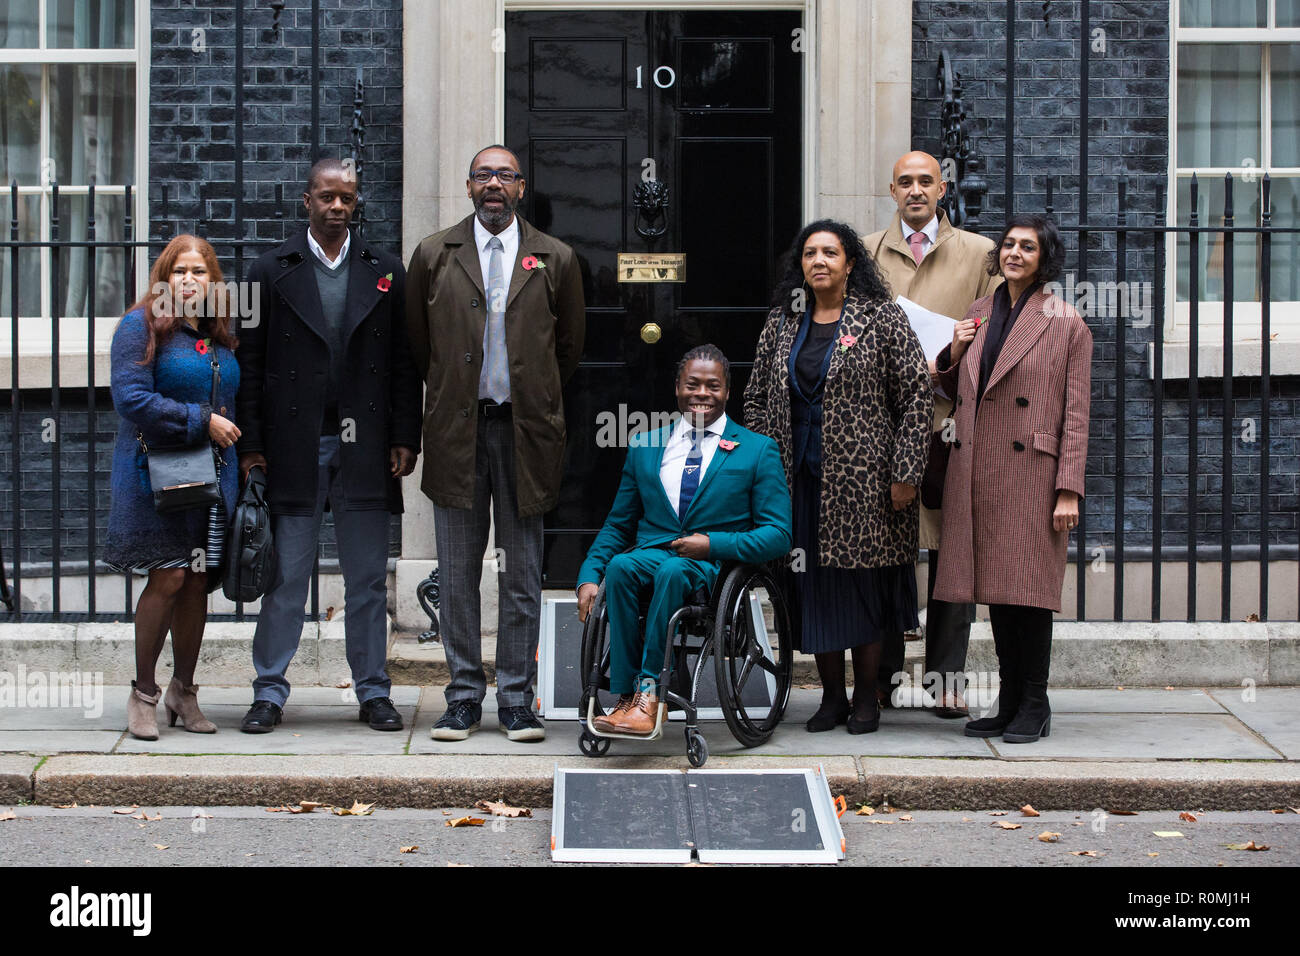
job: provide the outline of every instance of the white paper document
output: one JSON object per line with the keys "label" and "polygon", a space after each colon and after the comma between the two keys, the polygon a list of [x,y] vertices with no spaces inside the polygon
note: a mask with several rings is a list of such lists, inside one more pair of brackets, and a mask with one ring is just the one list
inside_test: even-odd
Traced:
{"label": "white paper document", "polygon": [[931,311],[900,295],[895,300],[905,313],[923,348],[927,361],[934,361],[945,346],[951,343],[957,320]]}

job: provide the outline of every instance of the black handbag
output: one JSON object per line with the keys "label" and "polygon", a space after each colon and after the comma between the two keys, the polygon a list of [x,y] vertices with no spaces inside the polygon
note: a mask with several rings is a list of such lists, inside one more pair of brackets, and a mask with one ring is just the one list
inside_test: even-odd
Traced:
{"label": "black handbag", "polygon": [[[155,509],[159,514],[210,506],[221,499],[219,475],[222,462],[214,444],[206,437],[194,445],[182,446],[150,447],[145,442],[141,431],[137,431],[137,440],[141,450],[146,456]],[[210,407],[216,409],[220,377],[214,349],[210,356],[212,368],[212,383]]]}
{"label": "black handbag", "polygon": [[271,528],[271,516],[266,497],[266,478],[260,466],[249,470],[248,478],[236,507],[227,538],[226,565],[222,591],[229,600],[250,602],[264,596],[277,571],[277,560]]}
{"label": "black handbag", "polygon": [[944,429],[932,433],[928,459],[920,490],[921,503],[927,508],[933,510],[940,510],[942,506],[944,487],[951,446],[949,442],[943,440]]}

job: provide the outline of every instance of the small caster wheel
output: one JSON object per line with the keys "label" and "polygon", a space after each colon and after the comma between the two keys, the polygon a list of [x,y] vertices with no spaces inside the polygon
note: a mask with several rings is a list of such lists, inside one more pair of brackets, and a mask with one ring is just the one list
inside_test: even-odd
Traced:
{"label": "small caster wheel", "polygon": [[579,746],[582,753],[591,758],[602,756],[608,752],[611,742],[609,738],[596,737],[584,729],[579,739]]}
{"label": "small caster wheel", "polygon": [[707,760],[709,754],[707,744],[703,736],[696,732],[687,734],[687,754],[689,763],[692,767],[699,768],[703,766]]}

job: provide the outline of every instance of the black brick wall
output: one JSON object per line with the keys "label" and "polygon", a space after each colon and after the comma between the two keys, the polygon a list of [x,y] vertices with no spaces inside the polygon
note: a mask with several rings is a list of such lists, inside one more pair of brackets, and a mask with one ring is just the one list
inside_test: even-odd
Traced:
{"label": "black brick wall", "polygon": [[[1093,281],[1116,280],[1119,183],[1125,182],[1127,225],[1140,227],[1162,222],[1168,173],[1169,47],[1170,10],[1167,0],[1148,2],[1092,2],[1090,30],[1104,30],[1105,52],[1089,50],[1088,225],[1109,227],[1088,234],[1086,277]],[[1165,383],[1163,461],[1153,470],[1154,394],[1146,360],[1156,324],[1133,317],[1089,316],[1094,338],[1092,413],[1087,482],[1088,548],[1114,545],[1117,454],[1125,455],[1125,546],[1151,546],[1153,471],[1163,476],[1164,546],[1185,548],[1188,525],[1188,389],[1186,381]],[[1017,3],[1014,212],[1045,211],[1048,176],[1053,186],[1053,214],[1065,232],[1068,272],[1083,280],[1078,241],[1080,174],[1080,3]],[[917,0],[913,6],[913,144],[939,155],[941,98],[935,70],[941,49],[954,57],[990,187],[979,231],[996,236],[1007,210],[1004,182],[1006,63],[1005,5],[984,0]],[[1295,545],[1300,497],[1300,381],[1275,377],[1270,404],[1270,542]],[[1260,442],[1242,443],[1243,419],[1262,417],[1258,379],[1234,379],[1231,526],[1234,546],[1259,543]],[[1219,544],[1223,464],[1221,380],[1203,379],[1196,408],[1198,424],[1197,540],[1211,546]],[[1128,235],[1127,280],[1154,283],[1154,238],[1140,229]],[[1124,446],[1118,447],[1117,373],[1125,376]],[[1116,326],[1126,321],[1123,361],[1117,357]]]}
{"label": "black brick wall", "polygon": [[[201,231],[210,239],[233,239],[235,128],[235,55],[234,4],[228,0],[195,4],[188,0],[152,0],[150,96],[150,206],[155,224],[163,217],[162,186],[167,185],[170,232],[198,229],[197,220],[206,214],[209,225]],[[279,37],[271,33],[272,12],[266,3],[245,3],[243,104],[243,231],[240,239],[278,240],[305,224],[300,196],[312,160],[311,0],[286,0]],[[366,237],[396,252],[400,245],[401,224],[402,0],[320,0],[320,155],[349,156],[356,69],[362,68],[365,134],[362,170]],[[193,29],[205,30],[206,51],[193,51]],[[282,219],[276,219],[275,185],[283,185]],[[206,210],[200,210],[200,183],[205,190]],[[217,248],[224,255],[231,251],[228,244]]]}

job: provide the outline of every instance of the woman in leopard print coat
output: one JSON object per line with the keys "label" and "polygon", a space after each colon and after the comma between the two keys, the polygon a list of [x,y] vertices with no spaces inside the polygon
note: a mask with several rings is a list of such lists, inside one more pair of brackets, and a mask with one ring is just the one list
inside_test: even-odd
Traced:
{"label": "woman in leopard print coat", "polygon": [[[878,725],[877,674],[884,635],[917,626],[917,592],[914,568],[918,544],[917,494],[928,452],[932,396],[924,353],[902,310],[894,302],[853,228],[823,219],[804,228],[794,244],[787,273],[773,296],[775,305],[762,330],[744,404],[745,426],[777,440],[794,502],[794,588],[803,650],[815,654],[823,688],[822,705],[807,726],[814,733],[847,722],[850,733],[872,732]],[[844,650],[852,648],[856,694],[851,707],[845,687]]]}

